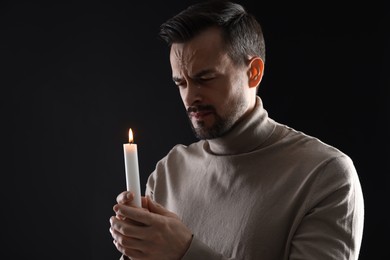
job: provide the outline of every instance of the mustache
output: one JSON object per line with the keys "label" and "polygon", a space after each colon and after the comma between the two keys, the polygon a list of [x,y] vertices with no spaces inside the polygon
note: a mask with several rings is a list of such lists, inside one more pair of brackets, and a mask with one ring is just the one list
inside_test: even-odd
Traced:
{"label": "mustache", "polygon": [[205,111],[211,111],[215,112],[215,108],[211,105],[194,105],[196,106],[191,106],[187,108],[187,112],[188,114],[193,113]]}

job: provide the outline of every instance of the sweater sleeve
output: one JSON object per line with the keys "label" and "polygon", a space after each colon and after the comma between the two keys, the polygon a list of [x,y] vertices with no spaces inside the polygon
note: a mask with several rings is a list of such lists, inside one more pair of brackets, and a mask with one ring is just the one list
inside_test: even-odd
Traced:
{"label": "sweater sleeve", "polygon": [[364,212],[363,197],[359,180],[353,164],[349,157],[343,156],[331,160],[327,163],[319,170],[317,178],[312,188],[309,199],[306,206],[306,213],[296,231],[291,244],[289,259],[328,259],[351,260],[358,259],[358,255],[362,237]]}

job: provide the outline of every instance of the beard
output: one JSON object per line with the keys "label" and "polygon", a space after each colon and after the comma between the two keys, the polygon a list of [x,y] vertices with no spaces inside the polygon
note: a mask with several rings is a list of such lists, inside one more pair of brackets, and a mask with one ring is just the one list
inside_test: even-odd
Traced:
{"label": "beard", "polygon": [[[187,109],[188,117],[193,131],[196,137],[201,140],[218,138],[228,133],[239,120],[245,112],[246,108],[247,108],[246,103],[243,99],[235,101],[234,104],[230,104],[224,115],[217,114],[215,107],[211,105],[196,105],[192,106]],[[214,117],[214,123],[210,126],[208,128],[203,120],[197,120],[195,124],[192,122],[190,112],[201,112],[203,111],[211,111]]]}

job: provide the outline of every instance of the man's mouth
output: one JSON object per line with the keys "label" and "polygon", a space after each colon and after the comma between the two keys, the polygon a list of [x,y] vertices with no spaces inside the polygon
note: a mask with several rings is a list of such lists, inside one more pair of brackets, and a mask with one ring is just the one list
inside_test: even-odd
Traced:
{"label": "man's mouth", "polygon": [[209,105],[199,105],[197,106],[193,106],[188,108],[187,111],[190,118],[194,118],[197,120],[201,120],[210,115],[214,113],[215,113],[215,108]]}
{"label": "man's mouth", "polygon": [[189,113],[189,116],[192,118],[196,118],[194,119],[200,120],[213,113],[213,111],[202,111],[198,112],[193,112]]}

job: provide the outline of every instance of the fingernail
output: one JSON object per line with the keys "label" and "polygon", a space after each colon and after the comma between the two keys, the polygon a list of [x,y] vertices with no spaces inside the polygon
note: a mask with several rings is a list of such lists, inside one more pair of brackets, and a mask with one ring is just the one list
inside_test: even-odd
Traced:
{"label": "fingernail", "polygon": [[129,199],[131,199],[133,195],[132,194],[131,192],[130,192],[126,194],[126,198]]}

